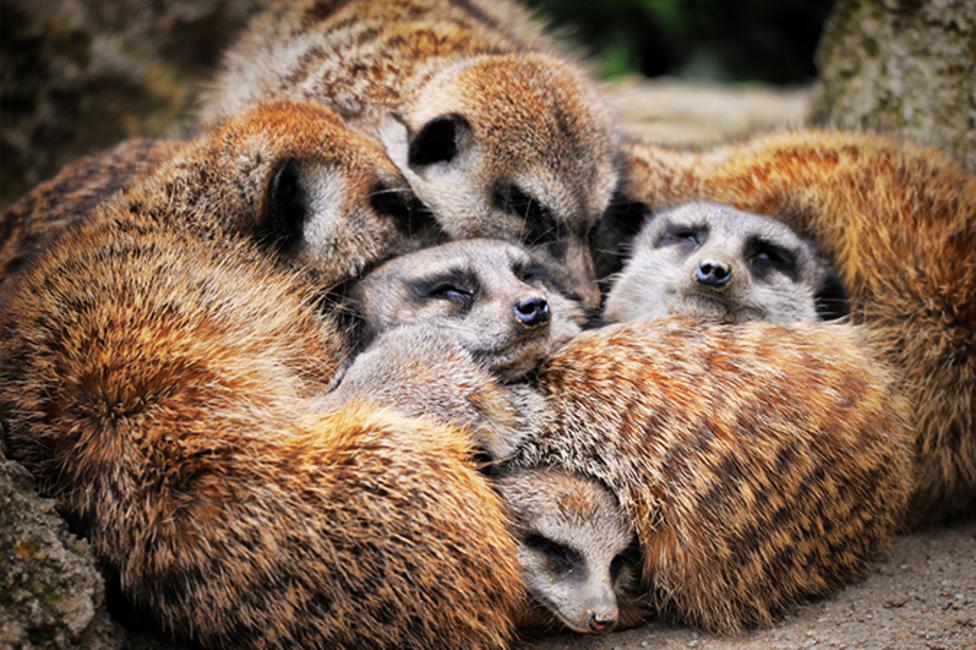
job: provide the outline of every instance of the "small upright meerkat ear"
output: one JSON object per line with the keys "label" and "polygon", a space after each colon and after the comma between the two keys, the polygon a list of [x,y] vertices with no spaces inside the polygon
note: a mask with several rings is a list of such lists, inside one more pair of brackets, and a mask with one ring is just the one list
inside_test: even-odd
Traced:
{"label": "small upright meerkat ear", "polygon": [[369,196],[370,205],[378,214],[391,218],[395,226],[400,233],[407,236],[417,236],[424,233],[434,236],[441,232],[432,211],[407,188],[380,176],[371,186]]}
{"label": "small upright meerkat ear", "polygon": [[819,286],[814,297],[816,311],[820,320],[825,321],[838,319],[848,315],[850,311],[849,296],[847,291],[838,274],[832,268],[825,268],[820,280]]}
{"label": "small upright meerkat ear", "polygon": [[455,158],[469,140],[471,128],[467,120],[458,114],[449,114],[432,119],[426,123],[410,141],[408,155],[408,164],[412,167],[425,166],[437,163],[448,162]]}
{"label": "small upright meerkat ear", "polygon": [[262,225],[257,237],[284,252],[290,251],[297,247],[302,240],[303,231],[308,215],[308,198],[301,182],[301,173],[297,159],[288,156],[278,163],[268,186],[265,213]]}
{"label": "small upright meerkat ear", "polygon": [[590,243],[596,268],[597,278],[602,280],[621,270],[629,255],[629,244],[649,221],[654,218],[654,213],[646,203],[628,197],[618,190],[614,195],[607,209],[596,225],[590,237]]}

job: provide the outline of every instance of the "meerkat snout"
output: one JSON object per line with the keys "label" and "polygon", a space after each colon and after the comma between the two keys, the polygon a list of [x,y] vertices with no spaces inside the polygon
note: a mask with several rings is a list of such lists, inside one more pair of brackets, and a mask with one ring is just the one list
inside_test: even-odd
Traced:
{"label": "meerkat snout", "polygon": [[550,320],[551,314],[548,302],[543,297],[533,296],[521,300],[515,303],[514,308],[515,315],[520,324],[526,328],[532,329],[547,325]]}
{"label": "meerkat snout", "polygon": [[589,612],[587,624],[590,630],[596,633],[606,633],[612,631],[616,625],[618,617],[618,607],[616,603],[616,598],[612,596],[612,599],[604,599],[600,602],[593,605],[593,608]]}
{"label": "meerkat snout", "polygon": [[694,278],[700,284],[717,289],[725,287],[732,279],[732,270],[729,264],[712,259],[701,260],[695,267]]}

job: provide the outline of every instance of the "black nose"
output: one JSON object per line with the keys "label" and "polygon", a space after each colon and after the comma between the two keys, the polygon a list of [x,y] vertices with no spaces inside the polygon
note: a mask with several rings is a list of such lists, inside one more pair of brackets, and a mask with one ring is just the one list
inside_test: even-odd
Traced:
{"label": "black nose", "polygon": [[550,311],[549,306],[546,300],[540,297],[531,297],[520,300],[514,304],[514,311],[517,319],[526,327],[535,327],[548,323],[550,319]]}
{"label": "black nose", "polygon": [[611,615],[603,615],[591,612],[588,618],[587,624],[590,630],[597,633],[605,633],[611,631],[615,626],[617,621],[615,616]]}
{"label": "black nose", "polygon": [[717,288],[721,287],[727,284],[732,278],[732,273],[730,267],[720,262],[708,260],[699,262],[695,270],[695,277],[698,282],[702,284]]}

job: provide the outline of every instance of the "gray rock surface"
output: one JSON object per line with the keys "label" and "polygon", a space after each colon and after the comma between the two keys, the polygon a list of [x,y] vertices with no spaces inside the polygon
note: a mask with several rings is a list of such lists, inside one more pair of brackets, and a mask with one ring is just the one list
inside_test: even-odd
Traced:
{"label": "gray rock surface", "polygon": [[37,496],[29,473],[20,465],[4,458],[0,448],[0,648],[123,648],[124,632],[110,618],[105,608],[104,582],[87,543],[69,532],[64,521],[55,510],[53,501]]}
{"label": "gray rock surface", "polygon": [[133,136],[160,136],[181,132],[180,123],[190,117],[201,82],[208,77],[224,46],[231,41],[261,0],[168,0],[160,3],[141,0],[0,0],[0,104],[3,110],[0,126],[0,209],[75,158]]}
{"label": "gray rock surface", "polygon": [[812,117],[814,123],[846,128],[865,129],[911,138],[940,148],[956,156],[971,171],[976,171],[976,2],[969,0],[839,0],[827,25],[817,55],[820,81],[815,94]]}

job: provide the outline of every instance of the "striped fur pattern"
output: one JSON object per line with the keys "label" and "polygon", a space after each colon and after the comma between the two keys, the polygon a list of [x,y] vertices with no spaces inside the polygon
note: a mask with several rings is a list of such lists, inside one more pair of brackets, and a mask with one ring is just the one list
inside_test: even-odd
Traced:
{"label": "striped fur pattern", "polygon": [[538,385],[553,413],[545,429],[523,444],[514,463],[519,466],[556,466],[596,478],[612,489],[635,524],[644,559],[644,578],[650,590],[647,605],[662,615],[724,633],[748,625],[769,625],[775,613],[803,598],[823,594],[864,574],[875,556],[885,548],[903,514],[911,484],[910,435],[904,424],[905,406],[888,371],[858,328],[838,323],[800,323],[786,327],[757,322],[734,325],[709,324],[676,316],[611,326],[583,334],[556,353],[540,371]]}
{"label": "striped fur pattern", "polygon": [[851,319],[868,326],[886,358],[896,370],[902,390],[910,397],[919,463],[910,522],[934,521],[972,511],[976,505],[976,281],[976,178],[938,151],[867,134],[837,133],[811,130],[762,136],[748,142],[699,153],[681,153],[639,144],[631,146],[629,193],[657,209],[695,198],[731,204],[739,209],[778,216],[803,235],[813,239],[834,264],[850,295]]}
{"label": "striped fur pattern", "polygon": [[549,263],[551,273],[593,309],[600,304],[588,242],[589,232],[609,204],[618,180],[618,151],[609,115],[580,67],[560,56],[541,28],[521,7],[507,0],[401,0],[390,2],[306,0],[272,4],[229,52],[205,108],[205,121],[212,123],[262,99],[282,97],[319,100],[379,138],[416,193],[450,237],[494,237],[528,244]]}
{"label": "striped fur pattern", "polygon": [[153,168],[172,155],[179,146],[177,143],[144,139],[124,142],[105,152],[88,156],[66,167],[56,177],[38,185],[30,192],[5,210],[0,225],[0,290],[31,259],[42,251],[67,228],[83,220],[102,203],[151,172]]}
{"label": "striped fur pattern", "polygon": [[[263,217],[280,160],[327,160],[329,172],[304,176],[309,193],[349,168],[357,179],[374,162],[373,174],[394,173],[379,148],[364,148],[324,107],[281,103],[262,106],[187,144],[151,174],[60,234],[18,274],[0,312],[0,410],[10,454],[28,467],[118,577],[124,595],[174,635],[209,647],[484,648],[504,646],[510,633],[512,608],[523,598],[515,550],[502,504],[472,461],[473,444],[466,430],[357,403],[326,413],[314,405],[348,348],[342,328],[320,306],[319,283],[252,238],[253,225]],[[344,225],[361,218],[371,224],[372,244],[317,268],[317,276],[338,283],[392,252],[394,230],[377,215],[363,212],[362,194],[335,206]]]}

